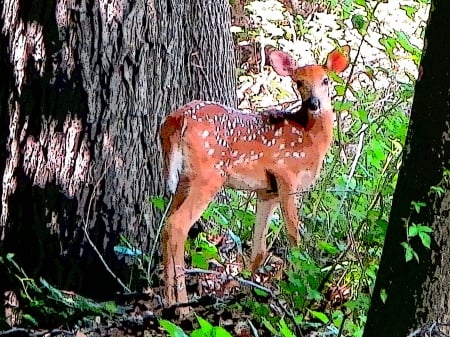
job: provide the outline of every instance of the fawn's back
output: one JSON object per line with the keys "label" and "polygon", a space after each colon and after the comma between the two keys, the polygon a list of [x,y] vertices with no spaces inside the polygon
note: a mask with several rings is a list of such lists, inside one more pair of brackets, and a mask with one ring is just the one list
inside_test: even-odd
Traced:
{"label": "fawn's back", "polygon": [[[203,177],[206,183],[211,179],[223,179],[225,186],[240,189],[253,190],[270,188],[268,174],[277,175],[291,175],[301,189],[308,188],[315,180],[320,170],[324,157],[330,146],[332,139],[334,115],[332,111],[322,112],[319,119],[311,115],[303,125],[294,118],[286,118],[277,123],[271,123],[261,115],[244,113],[213,102],[193,101],[172,113],[166,120],[163,129],[172,136],[166,139],[177,140],[167,145],[172,158],[180,158],[169,163],[169,179],[175,186],[179,175],[195,176],[197,180]],[[174,192],[174,185],[170,188]]]}

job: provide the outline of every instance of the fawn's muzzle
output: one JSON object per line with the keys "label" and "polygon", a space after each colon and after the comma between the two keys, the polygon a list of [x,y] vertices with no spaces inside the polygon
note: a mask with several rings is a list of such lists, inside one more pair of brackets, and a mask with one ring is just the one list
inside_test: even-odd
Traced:
{"label": "fawn's muzzle", "polygon": [[320,109],[320,100],[317,98],[313,96],[314,97],[311,97],[305,101],[304,100],[303,104],[306,108],[310,110],[315,111]]}

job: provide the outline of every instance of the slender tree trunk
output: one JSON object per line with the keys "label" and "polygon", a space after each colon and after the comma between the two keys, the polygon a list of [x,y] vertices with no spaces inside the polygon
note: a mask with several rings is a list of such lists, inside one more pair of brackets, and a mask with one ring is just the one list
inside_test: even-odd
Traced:
{"label": "slender tree trunk", "polygon": [[2,126],[0,137],[1,214],[0,225],[1,253],[14,252],[18,263],[32,276],[42,276],[57,286],[80,290],[100,296],[120,288],[100,261],[99,253],[119,276],[129,281],[129,270],[121,267],[126,260],[113,254],[122,235],[135,247],[147,253],[156,244],[160,213],[148,202],[151,195],[164,195],[165,185],[162,179],[160,145],[157,133],[161,120],[169,111],[192,99],[207,99],[235,105],[235,66],[230,27],[229,1],[198,0],[186,1],[149,0],[85,1],[66,0],[36,1],[2,0],[0,51],[3,77],[0,92],[0,119]]}
{"label": "slender tree trunk", "polygon": [[[386,239],[365,330],[364,337],[403,337],[431,322],[449,323],[450,319],[450,188],[449,184],[450,156],[450,29],[450,2],[446,0],[432,0],[429,20],[425,36],[425,49],[422,59],[419,78],[416,85],[410,125],[403,160],[394,197]],[[407,237],[407,232],[414,224],[432,227],[431,249],[426,249],[418,236]],[[413,258],[410,262],[405,261],[405,249],[402,244],[408,243],[417,254],[420,262]],[[412,203],[425,202],[418,213],[413,209]]]}

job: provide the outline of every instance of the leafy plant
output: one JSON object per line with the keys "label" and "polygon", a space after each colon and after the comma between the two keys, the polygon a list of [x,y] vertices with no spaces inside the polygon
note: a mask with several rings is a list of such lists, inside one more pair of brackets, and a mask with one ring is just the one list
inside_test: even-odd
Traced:
{"label": "leafy plant", "polygon": [[100,303],[93,300],[77,294],[60,290],[54,287],[42,278],[37,282],[33,279],[28,277],[24,270],[15,262],[13,254],[6,254],[5,257],[0,256],[0,264],[4,264],[10,272],[19,282],[18,286],[21,299],[22,321],[22,326],[27,327],[35,327],[41,324],[49,324],[49,326],[56,326],[63,323],[67,324],[74,323],[80,318],[93,320],[95,316],[100,316],[106,318],[110,318],[119,312],[114,302],[108,302]]}
{"label": "leafy plant", "polygon": [[174,337],[189,337],[187,336],[194,337],[232,337],[232,335],[222,327],[218,326],[214,326],[204,319],[197,315],[197,320],[200,326],[200,327],[192,331],[191,335],[187,335],[180,327],[173,323],[167,320],[160,320],[160,325],[168,332],[169,336]]}

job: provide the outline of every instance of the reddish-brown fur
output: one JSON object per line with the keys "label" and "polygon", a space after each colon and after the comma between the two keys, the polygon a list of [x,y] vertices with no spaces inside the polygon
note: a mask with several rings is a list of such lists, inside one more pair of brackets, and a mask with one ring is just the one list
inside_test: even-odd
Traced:
{"label": "reddish-brown fur", "polygon": [[[292,245],[297,244],[299,239],[299,224],[296,193],[305,190],[311,186],[318,176],[325,156],[331,145],[333,132],[334,115],[329,94],[328,71],[341,72],[347,68],[349,50],[347,46],[329,53],[326,65],[311,65],[300,67],[290,55],[280,51],[273,52],[270,57],[275,71],[282,76],[290,76],[297,85],[304,102],[300,114],[306,114],[307,123],[300,123],[300,118],[286,118],[275,124],[268,123],[261,115],[244,113],[213,102],[193,101],[173,112],[166,118],[161,129],[162,144],[165,155],[169,188],[175,194],[163,232],[163,251],[166,297],[168,305],[188,302],[184,274],[184,245],[189,230],[222,186],[255,191],[257,196],[256,221],[251,258],[253,271],[262,263],[266,253],[265,238],[270,217],[276,206],[280,205],[286,223],[288,236]],[[273,179],[277,185],[273,191]]]}

